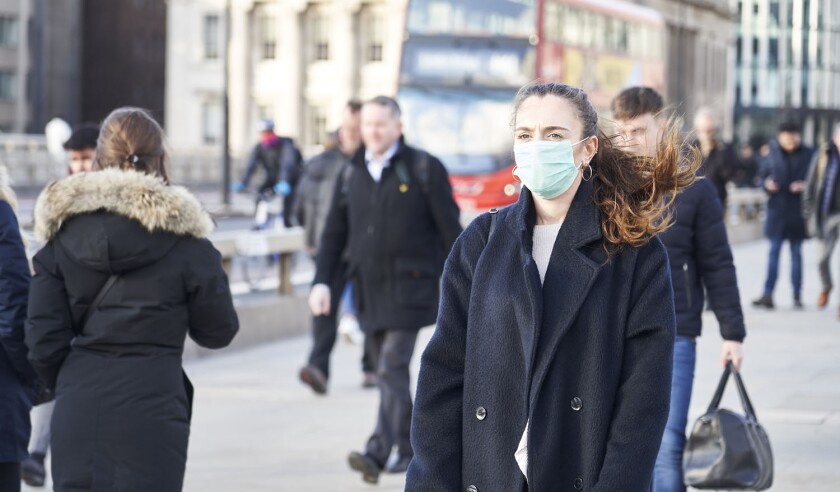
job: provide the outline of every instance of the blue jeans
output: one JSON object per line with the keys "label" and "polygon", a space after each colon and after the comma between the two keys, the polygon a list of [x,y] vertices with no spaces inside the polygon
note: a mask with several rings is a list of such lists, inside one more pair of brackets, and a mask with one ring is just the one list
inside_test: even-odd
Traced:
{"label": "blue jeans", "polygon": [[677,336],[674,349],[674,361],[669,415],[659,452],[656,461],[654,475],[654,492],[683,492],[687,489],[684,485],[682,459],[686,441],[686,428],[694,376],[696,357],[696,344],[694,339],[689,337]]}
{"label": "blue jeans", "polygon": [[[784,239],[780,238],[771,238],[767,277],[765,285],[764,294],[769,297],[772,297],[778,277],[778,268],[779,260]],[[791,262],[791,278],[794,296],[796,299],[800,298],[802,285],[802,256],[801,252],[802,240],[790,240]]]}

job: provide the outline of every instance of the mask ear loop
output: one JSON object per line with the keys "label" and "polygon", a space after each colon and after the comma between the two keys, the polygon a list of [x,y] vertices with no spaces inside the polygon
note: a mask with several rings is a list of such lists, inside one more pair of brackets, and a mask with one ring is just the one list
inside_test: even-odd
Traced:
{"label": "mask ear loop", "polygon": [[521,179],[515,174],[515,173],[518,168],[517,164],[516,166],[515,164],[512,170],[512,178],[515,182],[520,183],[522,183]]}

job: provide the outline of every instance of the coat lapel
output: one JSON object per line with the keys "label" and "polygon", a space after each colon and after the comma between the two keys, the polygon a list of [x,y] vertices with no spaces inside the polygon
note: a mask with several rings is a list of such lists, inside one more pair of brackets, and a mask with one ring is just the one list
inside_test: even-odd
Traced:
{"label": "coat lapel", "polygon": [[545,279],[541,289],[542,309],[542,320],[532,363],[533,369],[531,384],[531,403],[538,393],[560,344],[570,329],[594,282],[602,264],[592,259],[583,249],[597,242],[594,252],[600,251],[601,228],[598,209],[592,198],[592,189],[588,183],[583,182],[576,195],[566,219],[555,243]]}

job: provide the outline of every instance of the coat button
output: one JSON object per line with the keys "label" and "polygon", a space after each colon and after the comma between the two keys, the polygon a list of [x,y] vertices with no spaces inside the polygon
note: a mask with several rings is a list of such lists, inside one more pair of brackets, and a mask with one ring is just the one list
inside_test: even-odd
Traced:
{"label": "coat button", "polygon": [[583,490],[584,484],[583,480],[581,478],[577,478],[574,482],[574,488],[577,490]]}
{"label": "coat button", "polygon": [[474,485],[471,485],[466,488],[466,492],[478,492],[478,488]]}
{"label": "coat button", "polygon": [[487,416],[487,412],[485,408],[481,406],[477,408],[475,413],[476,417],[479,421],[481,421],[485,420]]}
{"label": "coat button", "polygon": [[571,400],[571,408],[575,411],[580,411],[582,408],[582,400],[578,397],[576,397]]}

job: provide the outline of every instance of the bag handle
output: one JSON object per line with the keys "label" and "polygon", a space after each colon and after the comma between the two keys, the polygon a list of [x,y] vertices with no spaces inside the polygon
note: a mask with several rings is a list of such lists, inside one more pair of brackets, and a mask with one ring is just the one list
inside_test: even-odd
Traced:
{"label": "bag handle", "polygon": [[80,334],[94,312],[100,305],[106,295],[118,279],[118,275],[112,274],[101,287],[96,296],[86,310],[80,322],[79,331]]}
{"label": "bag handle", "polygon": [[707,412],[710,413],[718,409],[730,375],[734,376],[742,406],[747,416],[757,420],[753,406],[749,397],[742,379],[739,373],[733,366],[731,361],[728,361],[725,367],[720,381],[709,406]]}

